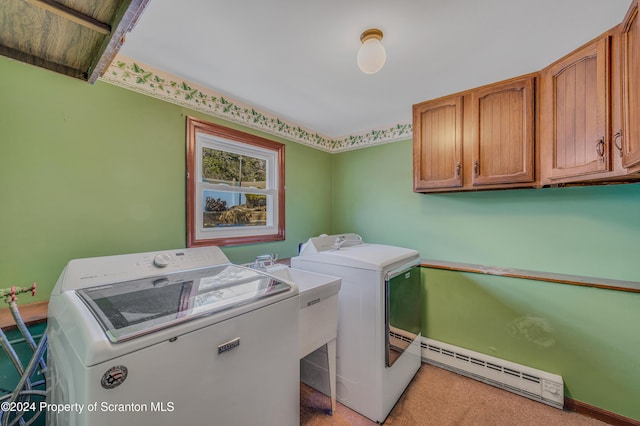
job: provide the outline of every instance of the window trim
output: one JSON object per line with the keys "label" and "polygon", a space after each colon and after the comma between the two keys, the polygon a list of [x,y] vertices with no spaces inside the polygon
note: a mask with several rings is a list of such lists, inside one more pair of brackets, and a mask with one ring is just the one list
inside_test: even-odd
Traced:
{"label": "window trim", "polygon": [[[186,116],[186,165],[187,169],[186,182],[186,203],[187,247],[216,246],[224,246],[277,241],[285,239],[285,148],[284,144],[188,116]],[[197,133],[204,133],[222,139],[229,142],[242,144],[274,151],[278,169],[276,175],[277,180],[276,189],[277,200],[273,201],[277,208],[277,214],[274,218],[277,222],[274,226],[276,232],[267,234],[259,234],[239,236],[227,236],[212,238],[198,238],[196,229],[197,223],[196,215],[203,213],[195,208],[195,197],[199,196],[197,188],[197,168],[198,160]]]}

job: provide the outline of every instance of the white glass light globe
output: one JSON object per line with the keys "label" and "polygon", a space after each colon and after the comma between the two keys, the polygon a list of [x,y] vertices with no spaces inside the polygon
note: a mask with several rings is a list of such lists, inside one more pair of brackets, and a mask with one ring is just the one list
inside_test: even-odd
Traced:
{"label": "white glass light globe", "polygon": [[378,72],[383,66],[386,60],[386,52],[384,47],[378,38],[370,38],[364,41],[357,54],[357,64],[361,71],[367,74],[372,74]]}

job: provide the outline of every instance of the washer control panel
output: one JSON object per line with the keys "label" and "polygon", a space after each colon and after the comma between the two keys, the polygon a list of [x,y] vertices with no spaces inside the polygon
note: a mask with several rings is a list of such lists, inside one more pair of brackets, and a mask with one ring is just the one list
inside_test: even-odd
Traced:
{"label": "washer control panel", "polygon": [[190,248],[157,252],[140,253],[71,260],[60,278],[65,284],[55,287],[59,292],[113,283],[128,281],[134,279],[156,276],[168,273],[230,263],[219,247],[213,247]]}
{"label": "washer control panel", "polygon": [[171,260],[171,256],[167,253],[162,253],[155,256],[153,262],[154,265],[160,268],[164,268],[168,266],[170,264]]}

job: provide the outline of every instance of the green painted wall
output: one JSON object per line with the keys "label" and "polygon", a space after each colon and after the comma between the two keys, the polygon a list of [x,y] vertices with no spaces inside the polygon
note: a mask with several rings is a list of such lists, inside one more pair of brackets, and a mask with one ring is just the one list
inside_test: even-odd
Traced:
{"label": "green painted wall", "polygon": [[[412,247],[419,250],[423,258],[635,281],[640,281],[637,250],[640,232],[640,184],[607,186],[428,195],[412,193],[412,161],[411,140],[343,153],[333,156],[333,232],[358,232],[368,241]],[[640,334],[637,330],[640,319],[640,294],[468,273],[423,269],[422,279],[426,295],[423,332],[427,337],[562,375],[568,397],[632,418],[640,419]]]}
{"label": "green painted wall", "polygon": [[640,270],[633,260],[640,235],[640,184],[454,193],[444,194],[417,194],[412,192],[412,153],[411,140],[399,142],[334,155],[334,232],[352,231],[364,233],[368,240],[400,244],[417,248],[425,258],[635,281],[640,281]]}
{"label": "green painted wall", "polygon": [[[0,288],[37,282],[40,290],[35,298],[22,296],[21,303],[47,299],[62,269],[69,259],[185,247],[185,115],[192,115],[237,128],[241,127],[181,107],[101,82],[92,86],[87,83],[0,57],[0,212]],[[225,252],[233,262],[250,262],[257,254],[276,253],[281,257],[289,257],[297,253],[297,244],[311,235],[329,231],[331,226],[331,155],[323,152],[244,128],[249,132],[286,143],[286,241],[225,248]]]}

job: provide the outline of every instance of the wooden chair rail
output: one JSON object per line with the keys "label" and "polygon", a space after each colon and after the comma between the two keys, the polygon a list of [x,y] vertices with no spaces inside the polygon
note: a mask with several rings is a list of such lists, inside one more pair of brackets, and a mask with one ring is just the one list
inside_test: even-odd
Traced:
{"label": "wooden chair rail", "polygon": [[[426,259],[421,259],[421,266],[425,268],[448,270],[452,271],[474,273],[524,279],[564,284],[599,288],[611,290],[640,293],[640,282],[571,275],[501,267]],[[26,324],[31,324],[43,321],[47,318],[48,301],[42,301],[20,306],[20,311]],[[10,328],[15,327],[9,308],[0,308],[0,328]],[[289,264],[289,259],[280,259],[279,263]]]}
{"label": "wooden chair rail", "polygon": [[[33,303],[18,306],[23,320],[27,324],[33,324],[47,320],[48,301],[41,301]],[[0,308],[0,328],[4,329],[8,329],[16,327],[16,325],[9,308]]]}
{"label": "wooden chair rail", "polygon": [[548,282],[572,285],[592,287],[620,291],[640,293],[640,282],[573,275],[510,268],[444,261],[425,259],[421,259],[421,266],[427,268],[492,275]]}

